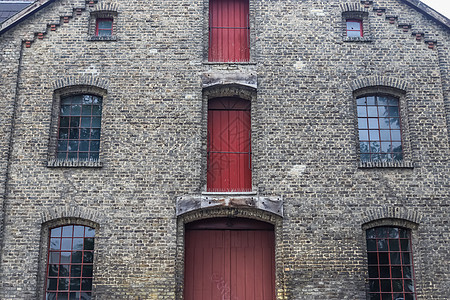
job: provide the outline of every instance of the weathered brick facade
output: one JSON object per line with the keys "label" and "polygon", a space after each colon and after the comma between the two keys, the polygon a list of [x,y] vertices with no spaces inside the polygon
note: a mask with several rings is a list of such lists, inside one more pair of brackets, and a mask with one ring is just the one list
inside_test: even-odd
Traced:
{"label": "weathered brick facade", "polygon": [[[250,63],[208,63],[208,0],[125,1],[115,0],[41,0],[24,18],[0,25],[0,59],[2,67],[0,105],[0,202],[1,206],[0,299],[43,299],[48,235],[50,226],[76,223],[94,227],[96,231],[93,299],[183,299],[184,224],[196,220],[222,216],[251,218],[275,224],[275,243],[276,299],[369,299],[365,231],[372,226],[389,225],[411,229],[417,299],[450,299],[450,217],[449,163],[450,149],[450,21],[415,0],[328,0],[250,0]],[[207,109],[210,98],[236,95],[251,102],[253,193],[206,194]],[[355,98],[364,90],[386,93],[394,90],[399,92],[404,158],[399,163],[360,162]],[[55,155],[60,98],[63,93],[94,91],[103,97],[100,161],[80,162],[57,161]],[[95,17],[110,16],[114,18],[114,36],[102,39],[94,38]],[[345,36],[345,15],[361,17],[365,32],[364,38],[352,39]]]}

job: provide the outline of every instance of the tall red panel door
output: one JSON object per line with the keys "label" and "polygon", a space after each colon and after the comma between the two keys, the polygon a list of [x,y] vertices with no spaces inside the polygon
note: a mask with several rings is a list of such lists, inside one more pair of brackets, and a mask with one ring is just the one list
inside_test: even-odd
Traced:
{"label": "tall red panel door", "polygon": [[275,300],[274,237],[274,231],[262,229],[237,229],[230,230],[220,229],[186,229],[184,300]]}
{"label": "tall red panel door", "polygon": [[207,190],[212,192],[247,191],[251,191],[252,187],[251,176],[251,147],[250,143],[251,137],[250,101],[237,98],[217,98],[209,101],[208,114],[208,138],[207,155],[208,159],[207,174]]}
{"label": "tall red panel door", "polygon": [[245,61],[249,61],[250,56],[249,37],[250,32],[249,25],[249,0],[210,0],[209,5],[209,61],[222,62]]}

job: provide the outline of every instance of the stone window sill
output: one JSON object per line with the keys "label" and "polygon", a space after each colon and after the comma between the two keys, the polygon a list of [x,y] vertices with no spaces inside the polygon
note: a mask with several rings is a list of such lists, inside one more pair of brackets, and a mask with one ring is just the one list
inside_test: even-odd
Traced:
{"label": "stone window sill", "polygon": [[414,168],[414,163],[409,161],[388,162],[374,161],[376,162],[361,162],[360,160],[358,167],[362,169],[377,168]]}
{"label": "stone window sill", "polygon": [[85,160],[81,161],[75,160],[62,160],[52,159],[47,162],[47,167],[54,168],[75,168],[79,167],[90,168],[99,168],[103,167],[103,163],[101,161],[97,160]]}
{"label": "stone window sill", "polygon": [[113,35],[114,36],[92,36],[88,37],[88,41],[116,41],[118,40],[117,36]]}
{"label": "stone window sill", "polygon": [[343,40],[345,42],[372,42],[372,39],[368,37],[344,37]]}

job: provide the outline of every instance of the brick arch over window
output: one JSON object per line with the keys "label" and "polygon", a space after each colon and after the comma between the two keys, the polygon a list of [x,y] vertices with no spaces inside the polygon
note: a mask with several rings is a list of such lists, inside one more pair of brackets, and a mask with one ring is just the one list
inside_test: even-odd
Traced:
{"label": "brick arch over window", "polygon": [[383,86],[388,87],[395,88],[402,91],[408,91],[408,85],[406,81],[401,79],[391,77],[383,76],[368,76],[366,77],[358,78],[349,84],[351,91],[355,92],[360,89],[372,87]]}
{"label": "brick arch over window", "polygon": [[413,210],[402,207],[385,206],[387,207],[373,208],[368,210],[363,213],[362,220],[363,224],[361,228],[366,229],[377,226],[388,225],[403,226],[412,229],[417,229],[423,217],[421,213],[417,210]]}

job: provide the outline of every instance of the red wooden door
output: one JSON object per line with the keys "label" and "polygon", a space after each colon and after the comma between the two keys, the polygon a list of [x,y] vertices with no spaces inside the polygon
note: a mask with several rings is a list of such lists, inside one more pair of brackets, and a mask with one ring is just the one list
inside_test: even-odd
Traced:
{"label": "red wooden door", "polygon": [[219,223],[212,223],[202,227],[195,226],[186,229],[185,252],[185,275],[184,300],[275,300],[274,237],[273,227],[267,223],[260,227],[259,222],[247,224],[243,227],[235,224],[240,220],[233,220],[233,229],[227,229]]}
{"label": "red wooden door", "polygon": [[222,62],[233,61],[249,61],[250,53],[249,48],[249,0],[210,0],[209,5],[209,61],[218,61]]}
{"label": "red wooden door", "polygon": [[208,145],[207,154],[208,158],[207,187],[207,191],[251,191],[252,187],[251,176],[251,147],[250,143],[251,137],[250,101],[237,98],[217,98],[209,101],[208,112]]}

